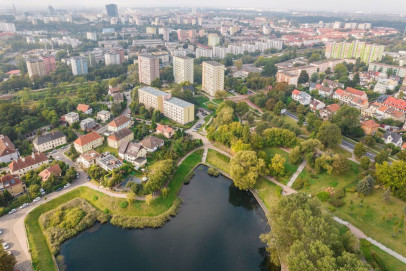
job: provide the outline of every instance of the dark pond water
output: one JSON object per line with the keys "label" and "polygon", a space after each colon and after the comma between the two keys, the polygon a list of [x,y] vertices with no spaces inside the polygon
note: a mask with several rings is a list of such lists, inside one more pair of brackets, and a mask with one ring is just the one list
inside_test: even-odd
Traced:
{"label": "dark pond water", "polygon": [[195,175],[189,185],[183,186],[180,196],[184,201],[178,215],[159,229],[128,230],[113,226],[111,224],[97,225],[61,245],[61,254],[64,263],[59,263],[61,270],[84,270],[88,271],[117,270],[177,270],[279,270],[274,267],[267,266],[264,245],[259,239],[259,235],[269,230],[265,216],[255,199],[249,192],[240,191],[232,185],[230,180],[224,177],[213,178],[206,174],[207,167],[199,166],[195,171]]}

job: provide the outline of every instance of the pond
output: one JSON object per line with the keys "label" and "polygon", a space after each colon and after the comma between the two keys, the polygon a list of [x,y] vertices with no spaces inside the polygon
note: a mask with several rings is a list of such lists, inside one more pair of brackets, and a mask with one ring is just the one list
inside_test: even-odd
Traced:
{"label": "pond", "polygon": [[64,243],[61,247],[59,258],[63,258],[63,262],[58,259],[58,264],[61,270],[141,270],[145,271],[154,270],[281,270],[273,266],[268,266],[264,245],[259,239],[260,234],[269,231],[265,215],[253,196],[248,192],[238,190],[229,179],[222,176],[216,178],[209,176],[206,172],[208,167],[200,165],[195,171],[195,175],[189,184],[184,186],[180,194],[183,204],[178,214],[162,227],[158,229],[124,229],[108,224],[102,225],[98,224]]}

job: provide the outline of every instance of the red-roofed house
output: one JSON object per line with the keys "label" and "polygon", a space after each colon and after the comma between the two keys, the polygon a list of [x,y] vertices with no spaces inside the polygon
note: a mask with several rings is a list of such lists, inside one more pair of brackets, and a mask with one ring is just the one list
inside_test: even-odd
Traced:
{"label": "red-roofed house", "polygon": [[21,194],[23,191],[24,193],[25,186],[23,182],[16,176],[10,175],[0,176],[0,192],[4,192],[6,190],[13,196],[15,196]]}
{"label": "red-roofed house", "polygon": [[323,109],[319,111],[319,113],[322,118],[327,119],[340,109],[340,105],[336,104],[330,104]]}
{"label": "red-roofed house", "polygon": [[20,75],[21,74],[20,70],[12,70],[8,72],[5,74],[9,76]]}
{"label": "red-roofed house", "polygon": [[80,137],[74,141],[74,146],[75,148],[79,153],[83,153],[92,149],[100,146],[103,144],[104,138],[96,132],[94,131],[92,132],[87,134]]}
{"label": "red-roofed house", "polygon": [[391,96],[390,96],[382,103],[390,107],[401,111],[405,113],[406,113],[406,101],[399,99],[397,99]]}
{"label": "red-roofed house", "polygon": [[4,135],[0,135],[0,163],[8,163],[14,160],[20,159],[19,158],[20,156],[18,151],[17,151],[15,147],[11,141],[8,137]]}
{"label": "red-roofed house", "polygon": [[32,153],[32,155],[21,158],[17,160],[11,161],[13,162],[8,165],[11,174],[14,175],[22,176],[23,175],[29,171],[34,170],[42,165],[47,163],[49,162],[48,157],[44,154],[40,152],[37,153]]}
{"label": "red-roofed house", "polygon": [[361,123],[361,127],[364,131],[366,135],[372,135],[376,133],[377,132],[380,125],[373,120],[371,119],[372,120],[368,120]]}
{"label": "red-roofed house", "polygon": [[108,131],[115,132],[117,132],[125,128],[130,128],[130,127],[132,123],[131,119],[123,115],[116,118],[108,124]]}
{"label": "red-roofed house", "polygon": [[156,129],[157,134],[162,134],[167,138],[171,138],[175,133],[174,129],[169,126],[165,125],[163,125],[159,124]]}
{"label": "red-roofed house", "polygon": [[92,109],[89,105],[83,104],[79,104],[77,107],[77,111],[80,111],[86,114],[90,114],[92,113]]}
{"label": "red-roofed house", "polygon": [[57,164],[54,165],[44,170],[37,175],[42,178],[42,181],[44,181],[48,180],[51,175],[57,176],[61,176],[62,172],[62,171],[59,165]]}

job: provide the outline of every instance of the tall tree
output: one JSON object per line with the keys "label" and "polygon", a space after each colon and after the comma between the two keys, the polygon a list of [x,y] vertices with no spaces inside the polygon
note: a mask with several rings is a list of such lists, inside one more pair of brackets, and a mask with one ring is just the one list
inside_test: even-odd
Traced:
{"label": "tall tree", "polygon": [[307,83],[309,80],[309,75],[306,70],[302,70],[299,76],[298,81],[299,84]]}
{"label": "tall tree", "polygon": [[340,129],[336,124],[332,123],[325,121],[327,122],[323,122],[319,129],[317,134],[317,138],[324,146],[328,148],[332,148],[335,147],[341,143],[342,136],[341,133]]}
{"label": "tall tree", "polygon": [[231,160],[230,173],[231,178],[232,178],[234,183],[239,189],[244,190],[251,188],[254,186],[260,173],[264,172],[265,166],[264,159],[258,159],[257,155],[255,151],[239,151]]}

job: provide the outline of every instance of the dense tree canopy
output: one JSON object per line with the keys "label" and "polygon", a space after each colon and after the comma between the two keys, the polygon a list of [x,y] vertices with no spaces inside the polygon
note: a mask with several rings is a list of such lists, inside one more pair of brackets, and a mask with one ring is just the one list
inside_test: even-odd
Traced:
{"label": "dense tree canopy", "polygon": [[230,166],[230,175],[234,183],[239,189],[243,190],[251,188],[254,186],[260,173],[264,171],[265,167],[264,159],[258,159],[256,152],[252,151],[240,151],[231,159]]}

